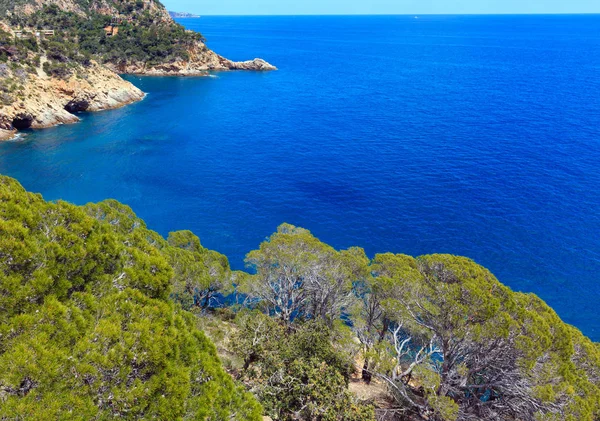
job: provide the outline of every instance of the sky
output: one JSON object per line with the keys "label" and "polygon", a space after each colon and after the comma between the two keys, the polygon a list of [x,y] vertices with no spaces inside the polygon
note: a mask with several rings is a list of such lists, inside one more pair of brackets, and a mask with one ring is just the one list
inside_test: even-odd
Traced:
{"label": "sky", "polygon": [[201,15],[287,15],[310,14],[495,14],[532,13],[600,13],[600,0],[291,0],[161,0],[169,10],[194,13]]}

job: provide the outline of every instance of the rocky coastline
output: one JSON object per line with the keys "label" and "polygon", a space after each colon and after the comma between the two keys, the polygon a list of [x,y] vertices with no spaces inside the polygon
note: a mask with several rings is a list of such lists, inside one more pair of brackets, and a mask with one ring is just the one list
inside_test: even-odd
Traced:
{"label": "rocky coastline", "polygon": [[[45,128],[61,124],[75,123],[79,121],[78,113],[118,108],[143,99],[146,94],[120,76],[124,74],[152,76],[207,76],[214,71],[271,71],[277,68],[259,58],[241,62],[231,61],[208,48],[203,37],[178,25],[159,1],[149,0],[137,3],[133,10],[129,2],[97,0],[82,2],[71,0],[25,0],[17,3],[4,4],[0,1],[0,15],[6,14],[6,18],[0,18],[0,140],[12,139],[20,130]],[[90,19],[97,25],[106,25],[101,36],[89,28],[84,31],[89,42],[97,41],[95,48],[83,48],[73,30],[56,30],[65,23],[83,28]],[[109,41],[112,37],[122,41],[119,29],[132,44],[137,54],[123,55],[117,50],[126,48],[127,44]],[[109,44],[113,50],[100,54],[101,42]],[[150,41],[152,49],[143,41]]]}
{"label": "rocky coastline", "polygon": [[133,63],[121,66],[110,65],[109,67],[114,73],[150,76],[207,76],[210,72],[242,70],[245,71],[273,71],[278,69],[264,60],[259,58],[251,60],[239,62],[235,62],[227,59],[217,54],[210,50],[206,50],[200,54],[196,54],[193,60],[185,61],[178,61],[152,66],[145,63]]}
{"label": "rocky coastline", "polygon": [[131,83],[126,81],[110,70],[96,63],[92,63],[90,67],[80,69],[68,79],[51,78],[42,73],[28,76],[28,80],[23,85],[23,92],[20,98],[10,105],[3,107],[0,111],[0,140],[12,139],[20,129],[38,129],[50,127],[57,125],[75,123],[79,121],[76,113],[84,111],[98,111],[118,108],[143,99],[145,94]]}
{"label": "rocky coastline", "polygon": [[192,60],[174,62],[152,67],[141,63],[121,67],[100,65],[94,61],[88,68],[81,67],[68,79],[51,78],[40,69],[37,74],[29,75],[20,99],[11,104],[0,109],[0,140],[13,139],[20,130],[46,128],[62,124],[77,123],[79,119],[76,114],[80,112],[92,112],[118,108],[138,101],[144,98],[145,94],[131,83],[121,78],[118,74],[130,74],[152,76],[206,76],[212,71],[229,71],[233,70],[260,71],[277,70],[274,66],[261,59],[256,59],[243,62],[234,62],[219,55],[204,47],[201,52],[196,54]]}

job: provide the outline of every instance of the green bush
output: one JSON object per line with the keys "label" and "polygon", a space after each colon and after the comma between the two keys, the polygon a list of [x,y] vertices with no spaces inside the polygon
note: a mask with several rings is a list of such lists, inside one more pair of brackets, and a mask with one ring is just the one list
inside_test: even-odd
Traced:
{"label": "green bush", "polygon": [[351,356],[335,346],[335,331],[321,322],[311,321],[294,326],[294,330],[289,330],[274,319],[262,313],[242,311],[238,316],[237,323],[239,329],[232,339],[233,350],[244,362],[242,377],[256,393],[269,415],[278,420],[285,421],[296,420],[366,421],[374,419],[373,407],[356,403],[348,391],[347,386],[353,367]]}

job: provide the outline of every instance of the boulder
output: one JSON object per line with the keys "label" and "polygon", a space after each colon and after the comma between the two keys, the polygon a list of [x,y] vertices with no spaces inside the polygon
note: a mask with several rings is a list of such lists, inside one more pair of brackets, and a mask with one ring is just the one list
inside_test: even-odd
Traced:
{"label": "boulder", "polygon": [[245,61],[241,62],[229,62],[229,68],[232,70],[240,70],[261,71],[268,71],[277,70],[277,68],[264,60],[259,58],[255,58],[254,60]]}

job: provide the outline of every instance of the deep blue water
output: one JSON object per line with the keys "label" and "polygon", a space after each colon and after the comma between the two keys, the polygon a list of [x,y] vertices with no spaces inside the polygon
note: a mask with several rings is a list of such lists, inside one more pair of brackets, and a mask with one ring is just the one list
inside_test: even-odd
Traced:
{"label": "deep blue water", "polygon": [[224,73],[215,78],[128,78],[149,94],[143,102],[115,111],[84,115],[80,124],[30,133],[21,141],[0,144],[0,172],[17,178],[29,190],[81,204],[112,197],[130,205],[154,229],[165,235],[171,230],[191,229],[200,236],[205,246],[227,254],[235,268],[243,268],[243,256],[285,221],[308,228],[323,240],[339,248],[361,245],[370,253],[390,251],[416,255],[437,252],[467,255],[492,270],[502,281],[517,290],[536,292],[568,322],[576,325],[595,340],[600,340],[600,131],[600,16],[389,17],[205,17],[181,22],[204,33],[213,49],[235,60],[263,57],[281,69],[271,73]]}

